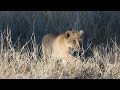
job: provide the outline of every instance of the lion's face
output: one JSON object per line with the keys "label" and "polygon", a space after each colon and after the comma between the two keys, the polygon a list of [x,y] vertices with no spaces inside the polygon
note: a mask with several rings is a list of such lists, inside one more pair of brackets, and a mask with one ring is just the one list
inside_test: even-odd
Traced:
{"label": "lion's face", "polygon": [[67,43],[69,49],[70,48],[75,51],[80,51],[80,43],[82,38],[83,30],[79,31],[66,31],[65,34],[65,38],[67,39]]}

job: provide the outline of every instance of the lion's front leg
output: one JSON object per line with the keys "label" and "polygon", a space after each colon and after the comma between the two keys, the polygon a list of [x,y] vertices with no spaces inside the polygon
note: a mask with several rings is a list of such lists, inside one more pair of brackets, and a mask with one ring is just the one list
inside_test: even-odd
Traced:
{"label": "lion's front leg", "polygon": [[74,62],[79,59],[76,58],[74,57],[73,56],[68,54],[69,55],[66,55],[63,59],[63,64],[65,65],[71,62]]}

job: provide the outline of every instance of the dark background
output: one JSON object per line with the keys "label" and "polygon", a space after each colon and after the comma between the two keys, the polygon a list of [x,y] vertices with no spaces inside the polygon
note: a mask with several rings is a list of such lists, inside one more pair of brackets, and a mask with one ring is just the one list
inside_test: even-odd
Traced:
{"label": "dark background", "polygon": [[88,43],[92,42],[92,45],[96,45],[105,44],[108,42],[111,46],[112,43],[110,39],[111,38],[114,40],[116,37],[116,41],[119,45],[120,41],[119,39],[120,37],[120,12],[118,11],[0,11],[0,30],[5,30],[8,25],[10,29],[11,27],[12,35],[12,39],[13,43],[16,41],[19,36],[20,36],[20,41],[23,45],[27,40],[29,40],[34,30],[35,34],[37,43],[41,43],[41,41],[44,35],[48,33],[53,33],[58,34],[68,30],[74,29],[78,30],[78,31],[82,29],[85,33],[83,38],[84,44],[88,44]]}

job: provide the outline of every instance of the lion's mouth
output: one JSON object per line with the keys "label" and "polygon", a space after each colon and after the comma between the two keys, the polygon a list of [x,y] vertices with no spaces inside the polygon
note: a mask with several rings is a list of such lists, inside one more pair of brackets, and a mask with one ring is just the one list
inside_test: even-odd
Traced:
{"label": "lion's mouth", "polygon": [[80,51],[80,49],[73,48],[69,47],[69,51],[72,52]]}

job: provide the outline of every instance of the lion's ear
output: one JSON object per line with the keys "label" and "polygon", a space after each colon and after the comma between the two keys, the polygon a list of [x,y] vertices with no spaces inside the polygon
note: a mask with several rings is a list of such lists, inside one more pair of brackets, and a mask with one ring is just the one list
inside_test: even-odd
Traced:
{"label": "lion's ear", "polygon": [[68,39],[70,37],[71,31],[66,31],[65,34],[65,38]]}
{"label": "lion's ear", "polygon": [[83,30],[80,30],[79,34],[80,33],[81,36],[83,34]]}

